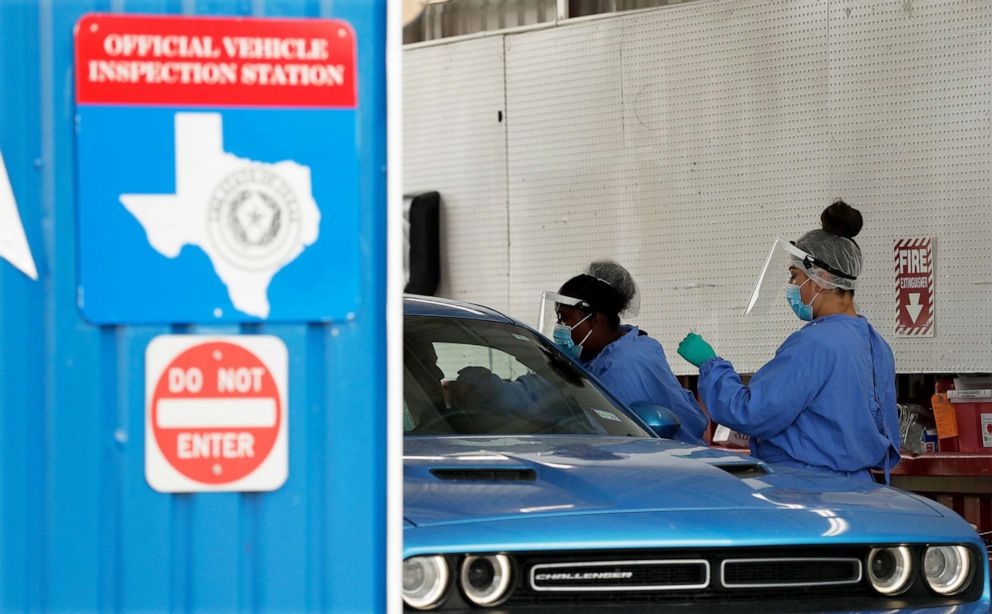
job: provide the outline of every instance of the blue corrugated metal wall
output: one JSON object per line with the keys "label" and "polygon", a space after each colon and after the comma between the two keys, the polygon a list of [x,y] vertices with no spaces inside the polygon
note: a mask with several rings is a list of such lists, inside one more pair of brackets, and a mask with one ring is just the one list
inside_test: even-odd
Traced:
{"label": "blue corrugated metal wall", "polygon": [[[0,144],[40,276],[36,283],[0,260],[0,611],[134,611],[326,610],[366,612],[384,610],[385,496],[385,0],[92,0],[4,0],[0,2]],[[357,32],[359,69],[358,150],[361,162],[362,262],[362,306],[355,321],[330,325],[172,326],[91,326],[82,320],[76,307],[77,264],[72,33],[77,18],[90,11],[176,14],[333,17],[348,20]],[[290,352],[290,476],[284,487],[274,493],[170,495],[153,492],[144,478],[144,350],[150,340],[161,333],[268,333],[282,337]]]}

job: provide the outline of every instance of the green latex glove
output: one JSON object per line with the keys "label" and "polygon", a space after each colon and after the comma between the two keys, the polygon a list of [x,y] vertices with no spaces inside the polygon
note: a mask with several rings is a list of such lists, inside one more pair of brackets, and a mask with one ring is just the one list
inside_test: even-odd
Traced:
{"label": "green latex glove", "polygon": [[700,336],[694,333],[689,333],[681,342],[678,347],[677,353],[690,363],[698,367],[707,361],[717,356],[712,347]]}

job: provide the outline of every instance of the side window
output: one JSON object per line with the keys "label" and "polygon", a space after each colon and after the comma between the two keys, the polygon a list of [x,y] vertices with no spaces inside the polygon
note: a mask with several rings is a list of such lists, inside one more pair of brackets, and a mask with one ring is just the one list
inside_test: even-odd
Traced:
{"label": "side window", "polygon": [[484,367],[499,377],[509,381],[531,371],[511,355],[498,349],[479,345],[453,343],[435,342],[434,347],[438,357],[438,365],[444,374],[444,380],[457,380],[459,370],[469,366]]}

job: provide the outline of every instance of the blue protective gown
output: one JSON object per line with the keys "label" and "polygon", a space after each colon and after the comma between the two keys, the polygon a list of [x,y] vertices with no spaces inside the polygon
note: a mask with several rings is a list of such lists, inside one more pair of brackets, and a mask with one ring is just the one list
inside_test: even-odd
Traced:
{"label": "blue protective gown", "polygon": [[896,402],[894,358],[890,347],[862,316],[833,315],[816,319],[793,334],[779,347],[774,358],[757,372],[745,387],[730,362],[719,358],[710,359],[700,367],[699,395],[715,422],[751,436],[751,454],[766,461],[839,473],[870,480],[869,468],[892,468],[899,460],[899,427]]}
{"label": "blue protective gown", "polygon": [[[674,438],[685,443],[704,445],[702,435],[709,421],[690,392],[682,388],[671,371],[661,344],[633,326],[621,326],[623,336],[609,344],[593,359],[580,362],[605,388],[626,405],[640,402],[663,406],[673,411],[682,423]],[[525,375],[507,382],[483,367],[467,367],[459,372],[457,383],[463,393],[459,395],[459,406],[484,408],[523,418],[552,414],[560,400],[560,394],[554,386],[538,375]]]}
{"label": "blue protective gown", "polygon": [[611,393],[628,406],[634,403],[646,403],[663,406],[671,410],[681,420],[681,427],[675,436],[678,440],[686,443],[703,444],[702,435],[708,424],[708,420],[691,393],[680,386],[670,367],[661,344],[636,327],[624,325],[620,328],[624,335],[604,347],[600,353],[590,360],[581,362]]}

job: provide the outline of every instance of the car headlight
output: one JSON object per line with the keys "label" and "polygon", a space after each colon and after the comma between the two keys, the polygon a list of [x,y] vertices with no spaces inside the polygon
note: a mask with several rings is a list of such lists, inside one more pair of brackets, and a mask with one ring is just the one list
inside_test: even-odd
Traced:
{"label": "car headlight", "polygon": [[412,608],[424,610],[433,609],[441,603],[447,588],[449,575],[447,561],[441,556],[416,556],[403,561],[402,583],[403,587],[403,598],[406,605]]}
{"label": "car headlight", "polygon": [[873,548],[869,553],[867,565],[870,582],[877,592],[887,595],[896,595],[907,589],[912,577],[912,556],[908,547],[904,546],[897,547]]}
{"label": "car headlight", "polygon": [[967,547],[959,546],[936,546],[928,547],[925,552],[923,565],[925,578],[931,589],[942,595],[953,595],[962,591],[970,581],[972,572],[971,558]]}
{"label": "car headlight", "polygon": [[460,577],[461,585],[466,597],[473,603],[480,606],[491,606],[499,604],[509,596],[511,581],[511,566],[509,558],[504,554],[494,555],[468,555],[462,564]]}

